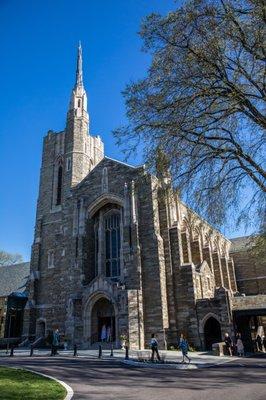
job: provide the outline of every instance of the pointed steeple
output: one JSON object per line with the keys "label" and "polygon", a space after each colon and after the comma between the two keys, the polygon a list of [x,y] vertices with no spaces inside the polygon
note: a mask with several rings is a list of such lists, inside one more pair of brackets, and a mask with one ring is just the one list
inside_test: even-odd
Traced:
{"label": "pointed steeple", "polygon": [[64,174],[63,183],[65,190],[65,194],[69,196],[69,189],[81,181],[103,157],[103,144],[99,136],[91,136],[89,132],[89,116],[87,110],[87,97],[85,89],[83,85],[82,56],[82,50],[81,45],[79,42],[77,54],[76,73],[74,86],[72,90],[69,108],[67,115],[65,134],[64,146],[66,158],[66,169],[63,169]]}
{"label": "pointed steeple", "polygon": [[82,58],[82,49],[80,41],[79,43],[77,57],[76,75],[76,79],[74,87],[72,91],[71,99],[70,100],[69,111],[74,111],[74,116],[78,117],[85,116],[88,118],[87,111],[87,99],[86,92],[83,85],[83,81]]}
{"label": "pointed steeple", "polygon": [[75,87],[82,86],[83,86],[83,79],[82,62],[82,50],[81,43],[79,40],[78,53],[77,60],[76,77],[76,82]]}

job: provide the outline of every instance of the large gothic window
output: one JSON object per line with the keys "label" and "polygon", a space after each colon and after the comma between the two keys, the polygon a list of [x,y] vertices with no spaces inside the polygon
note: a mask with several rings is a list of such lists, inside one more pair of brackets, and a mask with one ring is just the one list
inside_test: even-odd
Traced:
{"label": "large gothic window", "polygon": [[116,277],[120,276],[120,248],[121,244],[120,229],[120,213],[116,212],[109,214],[104,218],[105,246],[105,271],[107,277]]}

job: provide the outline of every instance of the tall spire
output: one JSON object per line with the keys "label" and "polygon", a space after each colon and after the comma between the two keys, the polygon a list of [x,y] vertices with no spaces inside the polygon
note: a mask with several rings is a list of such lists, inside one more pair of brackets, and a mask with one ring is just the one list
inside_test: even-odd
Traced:
{"label": "tall spire", "polygon": [[83,79],[82,62],[82,50],[81,43],[79,40],[78,53],[77,60],[76,77],[76,82],[75,87],[79,87],[83,86]]}
{"label": "tall spire", "polygon": [[76,117],[80,117],[84,115],[84,113],[87,114],[87,99],[86,92],[83,85],[83,81],[82,60],[82,50],[81,43],[79,42],[77,58],[76,75],[76,81],[73,89],[72,92],[70,101],[69,110],[74,110],[74,114]]}

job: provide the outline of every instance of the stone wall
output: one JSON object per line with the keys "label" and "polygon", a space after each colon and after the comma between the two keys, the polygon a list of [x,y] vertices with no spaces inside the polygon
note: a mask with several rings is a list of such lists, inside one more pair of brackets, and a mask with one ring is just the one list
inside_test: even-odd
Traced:
{"label": "stone wall", "polygon": [[266,260],[260,259],[254,259],[251,254],[250,249],[251,243],[251,239],[248,237],[241,238],[237,238],[232,240],[232,248],[230,253],[234,261],[237,284],[239,292],[247,295],[266,294]]}

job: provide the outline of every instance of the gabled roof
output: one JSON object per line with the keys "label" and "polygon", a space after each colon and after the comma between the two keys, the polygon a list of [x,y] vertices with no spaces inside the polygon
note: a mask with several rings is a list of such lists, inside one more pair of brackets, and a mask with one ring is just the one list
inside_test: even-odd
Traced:
{"label": "gabled roof", "polygon": [[74,191],[79,188],[83,186],[84,182],[88,181],[90,175],[94,174],[98,167],[100,167],[102,163],[110,161],[116,164],[119,164],[124,166],[130,169],[135,170],[146,167],[145,166],[145,164],[140,165],[138,166],[134,166],[112,158],[105,156],[104,156],[102,160],[84,177],[82,181],[77,184],[72,190]]}
{"label": "gabled roof", "polygon": [[250,236],[242,236],[244,237],[239,237],[230,239],[231,243],[230,253],[231,252],[247,251],[251,246],[252,248],[252,240]]}
{"label": "gabled roof", "polygon": [[19,292],[21,293],[25,291],[27,281],[30,274],[30,262],[26,262],[12,265],[4,266],[0,266],[0,297],[6,297],[13,292]]}
{"label": "gabled roof", "polygon": [[107,156],[106,155],[103,159],[103,160],[105,159],[113,161],[116,163],[124,165],[133,169],[137,169],[142,167],[145,165],[143,164],[135,166],[132,165],[118,160]]}

